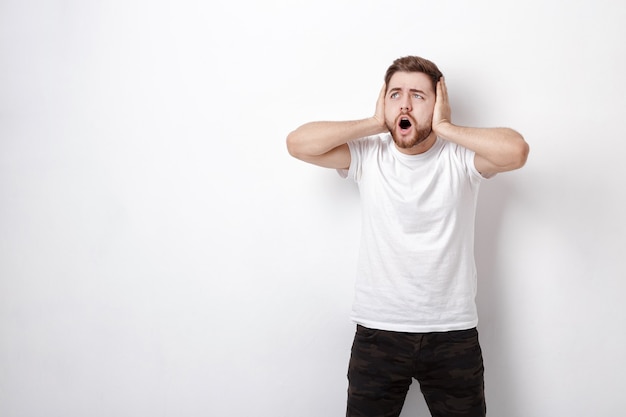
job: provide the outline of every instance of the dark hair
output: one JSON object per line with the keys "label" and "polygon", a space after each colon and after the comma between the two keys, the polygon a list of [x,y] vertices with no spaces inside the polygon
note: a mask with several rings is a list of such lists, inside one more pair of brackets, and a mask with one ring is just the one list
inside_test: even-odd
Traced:
{"label": "dark hair", "polygon": [[388,69],[385,75],[385,83],[388,87],[391,77],[397,72],[420,72],[429,76],[432,81],[433,91],[436,91],[436,84],[443,75],[436,65],[432,62],[426,59],[416,56],[407,56],[396,59]]}

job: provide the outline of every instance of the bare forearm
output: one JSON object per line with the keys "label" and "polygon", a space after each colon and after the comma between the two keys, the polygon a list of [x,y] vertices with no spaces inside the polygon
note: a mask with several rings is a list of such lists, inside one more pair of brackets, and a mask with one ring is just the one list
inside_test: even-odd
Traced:
{"label": "bare forearm", "polygon": [[383,133],[386,129],[375,117],[365,119],[350,121],[329,121],[311,122],[301,126],[289,134],[287,140],[287,145],[290,153],[295,156],[301,154],[315,156],[323,155],[331,150],[352,140],[367,136]]}
{"label": "bare forearm", "polygon": [[500,171],[510,170],[519,168],[525,164],[529,149],[528,145],[520,134],[514,130],[509,128],[478,128],[457,126],[449,123],[442,123],[438,126],[436,131],[438,135],[447,140],[474,151],[477,155],[492,165],[491,170]]}

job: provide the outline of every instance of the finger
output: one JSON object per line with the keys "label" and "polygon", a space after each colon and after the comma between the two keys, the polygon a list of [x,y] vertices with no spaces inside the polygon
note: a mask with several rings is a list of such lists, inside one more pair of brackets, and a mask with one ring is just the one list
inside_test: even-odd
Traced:
{"label": "finger", "polygon": [[383,85],[380,91],[376,104],[375,114],[374,117],[379,120],[380,123],[384,123],[384,113],[386,89],[386,83],[383,83]]}
{"label": "finger", "polygon": [[442,93],[446,98],[447,96],[447,86],[445,82],[445,78],[442,76],[440,79],[439,84],[441,85],[441,89]]}
{"label": "finger", "polygon": [[381,105],[385,104],[384,103],[386,92],[386,85],[384,82],[383,85],[379,93],[377,104]]}
{"label": "finger", "polygon": [[436,87],[436,100],[441,102],[442,101],[445,99],[445,93],[444,89],[445,87],[443,84],[441,79],[437,82]]}

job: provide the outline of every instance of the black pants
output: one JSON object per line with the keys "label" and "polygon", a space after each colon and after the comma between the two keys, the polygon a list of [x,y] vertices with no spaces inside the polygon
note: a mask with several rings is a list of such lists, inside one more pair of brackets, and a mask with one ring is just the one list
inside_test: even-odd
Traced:
{"label": "black pants", "polygon": [[357,326],[348,372],[349,382],[347,412],[347,417],[397,417],[400,413],[413,377],[417,380],[432,416],[437,417],[484,417],[486,413],[482,354],[476,329],[445,332],[421,333],[403,333],[369,329],[361,326]]}

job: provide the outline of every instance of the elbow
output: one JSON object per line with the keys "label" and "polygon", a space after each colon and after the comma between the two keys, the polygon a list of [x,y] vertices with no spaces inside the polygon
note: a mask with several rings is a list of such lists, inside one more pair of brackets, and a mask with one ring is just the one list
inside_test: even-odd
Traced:
{"label": "elbow", "polygon": [[522,168],[526,163],[529,153],[530,149],[528,144],[520,134],[519,139],[516,148],[515,154],[516,156],[514,164],[516,169]]}
{"label": "elbow", "polygon": [[300,143],[298,139],[297,135],[295,131],[294,131],[287,135],[286,142],[286,146],[289,154],[293,157],[300,159],[302,153]]}
{"label": "elbow", "polygon": [[521,168],[526,164],[529,152],[529,146],[521,134],[511,129],[509,129],[510,134],[506,154],[508,155],[505,162],[499,167],[504,171],[509,171]]}
{"label": "elbow", "polygon": [[301,160],[305,160],[309,157],[314,155],[318,155],[317,150],[307,135],[303,134],[297,129],[288,134],[286,139],[286,143],[287,149],[290,155],[296,158]]}
{"label": "elbow", "polygon": [[514,131],[511,131],[515,137],[510,136],[511,140],[507,141],[506,148],[501,150],[500,158],[492,160],[492,168],[497,172],[503,172],[516,170],[522,168],[526,163],[529,152],[529,145],[520,134]]}

